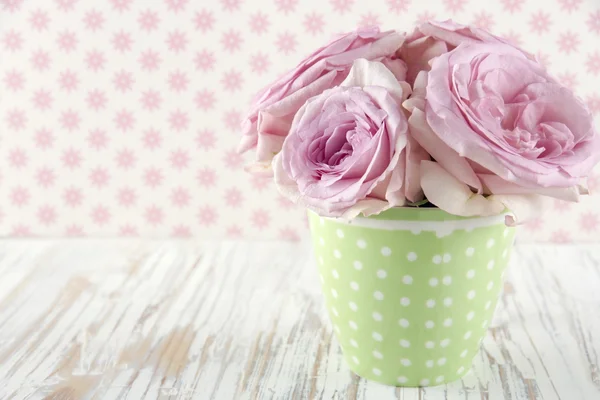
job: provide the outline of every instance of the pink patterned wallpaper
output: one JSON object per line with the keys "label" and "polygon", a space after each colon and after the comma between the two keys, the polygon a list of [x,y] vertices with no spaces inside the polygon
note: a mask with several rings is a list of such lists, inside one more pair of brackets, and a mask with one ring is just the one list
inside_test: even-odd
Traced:
{"label": "pink patterned wallpaper", "polygon": [[[477,25],[509,38],[538,55],[548,68],[576,91],[596,114],[600,114],[600,1],[591,0],[297,0],[0,0],[0,235],[128,235],[271,238],[299,239],[306,232],[304,213],[279,197],[269,180],[244,175],[241,167],[249,159],[236,153],[239,120],[253,93],[336,33],[351,30],[358,25],[379,24],[388,29],[409,30],[417,20],[452,18],[459,22]],[[600,197],[590,197],[577,206],[556,201],[555,211],[546,219],[528,225],[526,239],[559,242],[600,240]],[[600,170],[591,178],[590,187],[600,192]]]}

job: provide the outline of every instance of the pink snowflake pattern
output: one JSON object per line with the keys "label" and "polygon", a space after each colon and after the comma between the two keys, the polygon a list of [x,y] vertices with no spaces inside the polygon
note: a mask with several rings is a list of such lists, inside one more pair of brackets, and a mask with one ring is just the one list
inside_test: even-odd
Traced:
{"label": "pink snowflake pattern", "polygon": [[121,226],[119,229],[119,235],[126,237],[134,237],[138,236],[138,233],[137,228],[129,224],[128,224]]}
{"label": "pink snowflake pattern", "polygon": [[22,149],[18,148],[19,149],[14,149],[9,152],[8,157],[9,164],[14,168],[20,169],[21,168],[25,167],[28,163],[28,157],[26,152]]}
{"label": "pink snowflake pattern", "polygon": [[593,212],[589,212],[582,214],[580,218],[579,223],[581,227],[584,232],[593,232],[598,231],[599,226],[600,222],[598,214]]}
{"label": "pink snowflake pattern", "polygon": [[158,17],[157,13],[151,10],[147,10],[139,14],[138,21],[141,29],[149,32],[157,29],[160,21]]}
{"label": "pink snowflake pattern", "polygon": [[213,53],[206,50],[204,50],[196,54],[195,58],[195,62],[196,68],[202,71],[212,70],[214,66],[215,61]]}
{"label": "pink snowflake pattern", "polygon": [[189,0],[165,0],[165,2],[169,10],[173,12],[177,13],[184,10],[186,7]]}
{"label": "pink snowflake pattern", "polygon": [[558,212],[564,212],[569,211],[572,207],[573,203],[557,199],[555,199],[554,202],[554,209]]}
{"label": "pink snowflake pattern", "polygon": [[179,171],[188,167],[190,161],[190,157],[187,151],[180,149],[171,152],[170,159],[171,166]]}
{"label": "pink snowflake pattern", "polygon": [[216,211],[212,208],[208,206],[202,206],[204,207],[200,207],[198,214],[198,218],[201,225],[204,226],[208,227],[214,225],[218,218],[218,215]]}
{"label": "pink snowflake pattern", "polygon": [[4,78],[4,83],[7,88],[12,91],[17,91],[22,90],[24,86],[25,80],[22,74],[16,70],[7,71]]}
{"label": "pink snowflake pattern", "polygon": [[95,50],[90,52],[86,56],[86,64],[88,69],[95,72],[103,69],[106,60],[103,53],[99,51]]}
{"label": "pink snowflake pattern", "polygon": [[303,23],[306,31],[311,34],[317,34],[322,32],[325,24],[322,15],[315,12],[305,15]]}
{"label": "pink snowflake pattern", "polygon": [[592,94],[594,95],[589,95],[586,100],[586,103],[588,107],[592,114],[596,115],[600,115],[600,95],[598,94]]}
{"label": "pink snowflake pattern", "polygon": [[36,109],[42,110],[46,110],[52,108],[53,98],[49,91],[41,89],[40,90],[33,92],[32,100]]}
{"label": "pink snowflake pattern", "polygon": [[175,31],[168,34],[167,41],[168,50],[176,52],[184,51],[187,46],[187,39],[184,33],[180,31]]}
{"label": "pink snowflake pattern", "polygon": [[407,12],[410,5],[410,0],[387,0],[388,10],[389,11],[396,14]]}
{"label": "pink snowflake pattern", "polygon": [[133,167],[136,163],[136,158],[133,152],[129,149],[122,149],[117,153],[116,158],[116,163],[119,168],[125,169],[129,169]]}
{"label": "pink snowflake pattern", "polygon": [[12,205],[18,207],[22,207],[28,204],[30,199],[30,194],[29,190],[21,186],[17,186],[12,189],[10,196],[11,201]]}
{"label": "pink snowflake pattern", "polygon": [[90,109],[95,110],[103,109],[106,105],[107,99],[104,93],[97,89],[89,91],[86,100],[87,104]]}
{"label": "pink snowflake pattern", "polygon": [[128,131],[134,128],[135,123],[135,119],[132,112],[124,109],[116,113],[114,120],[115,124],[119,130],[124,131]]}
{"label": "pink snowflake pattern", "polygon": [[164,213],[162,209],[154,205],[149,207],[148,207],[145,212],[145,218],[147,222],[151,225],[160,225],[163,221],[164,217]]}
{"label": "pink snowflake pattern", "polygon": [[238,10],[240,8],[241,0],[220,0],[222,7],[224,10],[229,12]]}
{"label": "pink snowflake pattern", "polygon": [[45,226],[51,225],[56,221],[56,217],[57,217],[55,209],[53,207],[46,205],[45,205],[38,208],[37,215],[38,221],[43,225],[47,225]]}
{"label": "pink snowflake pattern", "polygon": [[600,72],[600,53],[596,51],[596,52],[592,54],[588,54],[586,62],[586,66],[587,72],[595,76]]}
{"label": "pink snowflake pattern", "polygon": [[9,127],[14,130],[19,131],[25,128],[27,124],[27,117],[25,113],[21,110],[17,109],[13,109],[8,111],[6,115],[6,121]]}
{"label": "pink snowflake pattern", "polygon": [[270,215],[266,210],[258,209],[260,210],[256,210],[252,213],[251,220],[251,221],[253,225],[254,226],[260,230],[267,228],[270,224]]}
{"label": "pink snowflake pattern", "polygon": [[562,83],[565,86],[571,89],[573,89],[577,87],[578,83],[577,79],[577,75],[575,73],[568,71],[558,75],[558,81]]}
{"label": "pink snowflake pattern", "polygon": [[168,82],[170,89],[177,92],[185,91],[187,88],[189,82],[186,74],[180,71],[175,71],[170,74]]}
{"label": "pink snowflake pattern", "polygon": [[66,12],[72,11],[74,7],[78,0],[55,0],[56,3],[59,9]]}
{"label": "pink snowflake pattern", "polygon": [[291,53],[295,51],[297,44],[296,36],[289,32],[285,32],[277,35],[277,39],[275,44],[277,48],[278,52],[282,53],[286,55]]}
{"label": "pink snowflake pattern", "polygon": [[242,237],[243,233],[242,228],[241,228],[237,225],[231,225],[229,226],[228,226],[225,233],[228,238],[233,239],[238,239]]}
{"label": "pink snowflake pattern", "polygon": [[136,204],[137,200],[137,196],[134,190],[128,187],[124,187],[119,190],[117,196],[117,200],[120,205],[126,207],[130,207]]}
{"label": "pink snowflake pattern", "polygon": [[156,70],[160,66],[161,60],[157,52],[150,50],[148,50],[140,55],[139,62],[142,68],[142,69],[151,71]]}
{"label": "pink snowflake pattern", "polygon": [[378,26],[380,25],[379,16],[373,12],[369,11],[369,12],[365,13],[361,16],[359,21],[358,23],[358,27],[363,27]]}
{"label": "pink snowflake pattern", "polygon": [[260,192],[267,188],[271,182],[272,181],[272,177],[265,176],[259,175],[253,175],[251,178],[251,188],[259,192]]}
{"label": "pink snowflake pattern", "polygon": [[163,176],[160,170],[155,168],[149,168],[144,171],[144,175],[143,178],[144,182],[148,187],[153,188],[157,187],[161,185],[163,180]]}
{"label": "pink snowflake pattern", "polygon": [[129,10],[132,3],[132,0],[109,0],[112,5],[113,9],[119,12],[123,12]]}
{"label": "pink snowflake pattern", "polygon": [[111,217],[110,211],[109,211],[107,207],[101,205],[97,205],[99,206],[94,207],[91,212],[91,217],[95,224],[101,226],[106,224],[110,221]]}
{"label": "pink snowflake pattern", "polygon": [[60,33],[57,39],[57,43],[60,49],[66,52],[70,52],[75,50],[77,46],[77,39],[76,35],[72,32],[68,31],[63,31],[65,32]]}
{"label": "pink snowflake pattern", "polygon": [[464,8],[467,1],[468,0],[445,0],[443,1],[447,10],[452,13],[462,12]]}
{"label": "pink snowflake pattern", "polygon": [[258,53],[251,56],[250,61],[251,70],[258,74],[262,74],[268,71],[270,64],[270,62],[267,55],[263,53]]}
{"label": "pink snowflake pattern", "polygon": [[153,129],[150,129],[146,131],[145,130],[143,138],[143,142],[146,148],[153,149],[158,148],[161,146],[162,142],[162,138],[158,131],[157,131]]}
{"label": "pink snowflake pattern", "polygon": [[502,0],[504,11],[506,11],[512,14],[513,13],[520,11],[523,4],[523,0]]}
{"label": "pink snowflake pattern", "polygon": [[197,173],[197,179],[200,186],[208,188],[214,187],[216,183],[217,177],[216,171],[213,169],[208,167],[204,167],[199,169]]}
{"label": "pink snowflake pattern", "polygon": [[297,4],[298,0],[275,0],[275,4],[278,11],[282,13],[286,14],[294,12]]}
{"label": "pink snowflake pattern", "polygon": [[270,22],[267,15],[258,11],[257,13],[250,15],[250,31],[259,35],[265,32],[269,29]]}
{"label": "pink snowflake pattern", "polygon": [[20,237],[22,237],[31,236],[31,231],[29,227],[25,225],[22,224],[18,224],[12,227],[11,236]]}
{"label": "pink snowflake pattern", "polygon": [[13,13],[19,11],[24,1],[25,0],[1,0],[0,3],[2,5],[2,9]]}
{"label": "pink snowflake pattern", "polygon": [[55,176],[54,171],[50,168],[45,167],[38,169],[38,170],[36,174],[36,178],[38,185],[45,188],[53,185],[55,181]]}
{"label": "pink snowflake pattern", "polygon": [[216,139],[215,134],[211,131],[207,130],[199,131],[196,137],[196,141],[200,149],[206,150],[210,150],[214,148],[216,143]]}
{"label": "pink snowflake pattern", "polygon": [[202,31],[203,33],[212,30],[215,20],[212,13],[206,10],[201,10],[195,14],[194,20],[194,24],[196,29]]}
{"label": "pink snowflake pattern", "polygon": [[224,48],[232,52],[239,50],[241,45],[243,41],[241,35],[238,31],[230,30],[226,32],[221,36],[221,43]]}
{"label": "pink snowflake pattern", "polygon": [[215,98],[213,92],[204,89],[198,92],[197,92],[195,96],[194,101],[197,107],[202,110],[208,110],[212,108],[215,104]]}
{"label": "pink snowflake pattern", "polygon": [[53,146],[54,142],[54,137],[52,133],[48,130],[45,128],[40,128],[35,134],[35,142],[38,148],[45,150],[50,148]]}
{"label": "pink snowflake pattern", "polygon": [[505,40],[512,44],[516,46],[520,46],[521,42],[521,38],[520,34],[512,30],[501,36],[505,39]]}
{"label": "pink snowflake pattern", "polygon": [[120,32],[114,34],[112,41],[113,47],[117,50],[121,52],[125,52],[131,50],[131,48],[133,41],[130,34],[121,30]]}
{"label": "pink snowflake pattern", "polygon": [[33,29],[37,31],[42,31],[47,29],[50,19],[47,12],[42,10],[38,10],[34,11],[30,14],[30,23]]}
{"label": "pink snowflake pattern", "polygon": [[5,49],[13,52],[21,49],[23,42],[22,36],[17,32],[13,30],[6,32],[4,36],[2,41]]}
{"label": "pink snowflake pattern", "polygon": [[152,110],[156,110],[161,107],[162,99],[160,92],[149,90],[147,91],[142,93],[141,101],[143,109]]}
{"label": "pink snowflake pattern", "polygon": [[474,25],[479,28],[482,29],[490,31],[492,28],[494,24],[494,20],[493,15],[484,11],[482,11],[474,15],[473,20],[473,25]]}
{"label": "pink snowflake pattern", "polygon": [[581,4],[582,0],[557,0],[560,5],[562,10],[569,13],[573,12],[578,10]]}
{"label": "pink snowflake pattern", "polygon": [[549,55],[540,51],[535,56],[538,63],[545,67],[549,67],[551,63],[551,61]]}
{"label": "pink snowflake pattern", "polygon": [[241,191],[239,189],[235,188],[230,188],[226,190],[224,197],[225,202],[228,206],[232,208],[236,208],[240,207],[243,201],[243,195]]}
{"label": "pink snowflake pattern", "polygon": [[79,225],[72,224],[68,226],[67,226],[64,232],[66,236],[71,237],[81,237],[85,236],[85,234],[83,229],[84,228]]}
{"label": "pink snowflake pattern", "polygon": [[177,187],[172,190],[171,195],[171,201],[173,205],[179,208],[185,207],[185,206],[189,205],[190,199],[191,197],[188,190],[182,187]]}
{"label": "pink snowflake pattern", "polygon": [[84,19],[84,24],[87,29],[94,31],[102,29],[105,21],[102,13],[95,10],[90,10],[85,14]]}
{"label": "pink snowflake pattern", "polygon": [[178,110],[171,112],[169,119],[169,123],[172,130],[178,131],[182,131],[188,128],[189,120],[188,113]]}
{"label": "pink snowflake pattern", "polygon": [[232,70],[225,73],[222,78],[221,81],[226,90],[232,91],[236,91],[240,89],[243,84],[243,78],[239,72]]}
{"label": "pink snowflake pattern", "polygon": [[594,12],[590,12],[589,17],[586,23],[590,32],[592,32],[596,34],[600,34],[600,9]]}
{"label": "pink snowflake pattern", "polygon": [[354,0],[330,0],[330,2],[334,10],[335,11],[339,13],[343,14],[347,12],[351,9],[354,4]]}
{"label": "pink snowflake pattern", "polygon": [[99,150],[107,147],[108,143],[108,136],[104,130],[98,129],[93,129],[89,134],[87,139],[90,147],[96,150]]}
{"label": "pink snowflake pattern", "polygon": [[578,47],[580,43],[579,38],[577,34],[570,31],[559,34],[558,44],[558,48],[563,52],[567,54],[578,51]]}
{"label": "pink snowflake pattern", "polygon": [[241,113],[237,110],[230,110],[225,113],[224,118],[224,122],[227,127],[232,130],[235,131],[239,130],[241,125],[242,119]]}
{"label": "pink snowflake pattern", "polygon": [[123,92],[131,90],[133,82],[134,82],[132,74],[123,70],[114,74],[113,83],[115,87],[118,91]]}
{"label": "pink snowflake pattern", "polygon": [[71,148],[64,151],[62,157],[63,164],[68,168],[70,169],[74,169],[80,167],[81,165],[82,158],[80,153],[76,150]]}
{"label": "pink snowflake pattern", "polygon": [[73,71],[68,70],[61,72],[59,79],[59,85],[62,90],[69,92],[77,89],[79,84],[79,80],[76,74]]}
{"label": "pink snowflake pattern", "polygon": [[427,21],[435,19],[435,15],[433,12],[429,11],[425,11],[418,14],[417,13],[416,20],[416,24],[427,22]]}
{"label": "pink snowflake pattern", "polygon": [[565,231],[561,229],[554,232],[550,235],[550,241],[554,243],[564,243],[562,244],[570,243],[572,240],[569,234]]}
{"label": "pink snowflake pattern", "polygon": [[89,176],[91,182],[93,186],[98,187],[103,187],[108,184],[110,180],[110,176],[107,170],[100,167],[92,169]]}
{"label": "pink snowflake pattern", "polygon": [[224,162],[225,165],[234,169],[238,169],[243,163],[243,158],[241,154],[235,150],[230,150],[226,152],[225,152],[223,156]]}
{"label": "pink snowflake pattern", "polygon": [[189,227],[181,224],[174,226],[172,232],[171,236],[175,238],[188,238],[192,236],[191,231]]}
{"label": "pink snowflake pattern", "polygon": [[548,32],[551,24],[550,15],[542,11],[538,11],[537,13],[531,15],[531,17],[529,21],[530,29],[535,32],[539,34],[543,33]]}
{"label": "pink snowflake pattern", "polygon": [[63,191],[63,199],[64,203],[73,208],[81,205],[83,200],[83,194],[81,189],[74,187],[69,187]]}
{"label": "pink snowflake pattern", "polygon": [[284,240],[294,242],[300,241],[300,236],[298,232],[292,228],[288,227],[286,227],[279,230],[279,237],[280,237]]}
{"label": "pink snowflake pattern", "polygon": [[50,57],[47,52],[46,52],[42,50],[38,50],[32,54],[31,61],[33,68],[40,71],[48,69],[50,65]]}

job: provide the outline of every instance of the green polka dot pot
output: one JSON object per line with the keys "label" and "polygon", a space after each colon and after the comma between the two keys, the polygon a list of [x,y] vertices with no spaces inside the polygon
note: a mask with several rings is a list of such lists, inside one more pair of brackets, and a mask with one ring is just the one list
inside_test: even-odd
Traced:
{"label": "green polka dot pot", "polygon": [[504,216],[464,218],[450,215],[438,209],[394,208],[377,216],[346,221],[320,217],[310,211],[309,216],[316,258],[327,308],[346,361],[352,371],[367,379],[394,386],[423,386],[438,385],[458,379],[468,372],[492,317],[502,285],[503,275],[513,243],[515,229],[504,226]]}

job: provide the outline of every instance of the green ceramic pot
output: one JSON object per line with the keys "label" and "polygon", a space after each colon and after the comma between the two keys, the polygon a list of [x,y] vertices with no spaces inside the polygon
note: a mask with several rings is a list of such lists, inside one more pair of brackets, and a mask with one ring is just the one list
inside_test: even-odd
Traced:
{"label": "green ceramic pot", "polygon": [[469,371],[492,316],[503,284],[503,275],[513,243],[515,230],[504,225],[504,215],[467,218],[454,216],[434,208],[394,208],[373,217],[345,221],[321,217],[309,211],[314,249],[327,308],[346,361],[353,372],[367,379],[394,386],[426,386],[443,384],[460,378]]}

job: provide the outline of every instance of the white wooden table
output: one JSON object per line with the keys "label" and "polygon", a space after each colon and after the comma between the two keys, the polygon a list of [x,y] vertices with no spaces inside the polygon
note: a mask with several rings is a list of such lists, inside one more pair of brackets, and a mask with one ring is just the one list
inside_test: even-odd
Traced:
{"label": "white wooden table", "polygon": [[473,366],[473,371],[461,381],[445,386],[417,389],[399,389],[368,382],[350,373],[343,360],[325,313],[308,244],[163,241],[74,240],[70,241],[0,241],[0,399],[16,398],[78,399],[82,398],[241,399],[552,399],[577,400],[600,399],[600,246],[559,247],[526,245],[518,247],[510,266],[508,282],[493,325]]}

